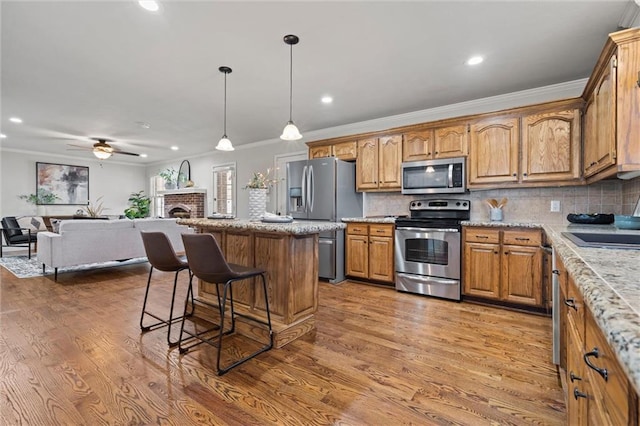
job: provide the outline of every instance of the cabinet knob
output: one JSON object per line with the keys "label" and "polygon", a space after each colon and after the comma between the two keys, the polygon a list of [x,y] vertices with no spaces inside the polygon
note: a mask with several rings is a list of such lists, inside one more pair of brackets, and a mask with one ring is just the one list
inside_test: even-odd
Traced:
{"label": "cabinet knob", "polygon": [[576,375],[575,375],[573,371],[570,371],[570,381],[573,382],[576,380],[581,381],[582,379],[582,378]]}
{"label": "cabinet knob", "polygon": [[555,269],[553,271],[552,269],[552,274],[557,275],[561,274],[560,273],[559,270]]}
{"label": "cabinet knob", "polygon": [[572,308],[577,311],[577,307],[575,303],[575,299],[573,298],[567,298],[569,299],[565,299],[564,304],[565,302],[565,305],[571,308]]}
{"label": "cabinet knob", "polygon": [[577,387],[575,388],[574,389],[573,394],[575,399],[578,400],[578,398],[587,398],[587,394],[580,392]]}
{"label": "cabinet knob", "polygon": [[515,173],[514,172],[512,176],[515,177],[518,175]]}
{"label": "cabinet knob", "polygon": [[503,253],[506,255],[507,255],[510,253],[507,251]]}
{"label": "cabinet knob", "polygon": [[440,153],[437,151],[435,151],[435,155],[438,155]]}

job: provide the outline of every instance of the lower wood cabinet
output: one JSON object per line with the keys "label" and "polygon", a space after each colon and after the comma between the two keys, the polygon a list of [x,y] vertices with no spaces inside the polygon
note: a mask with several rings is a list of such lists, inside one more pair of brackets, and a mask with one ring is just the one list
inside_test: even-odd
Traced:
{"label": "lower wood cabinet", "polygon": [[463,294],[492,301],[543,308],[545,303],[543,295],[542,231],[537,229],[478,227],[465,227],[464,232],[464,277]]}
{"label": "lower wood cabinet", "polygon": [[393,247],[394,225],[388,224],[348,223],[346,235],[346,275],[357,278],[394,283],[394,254]]}

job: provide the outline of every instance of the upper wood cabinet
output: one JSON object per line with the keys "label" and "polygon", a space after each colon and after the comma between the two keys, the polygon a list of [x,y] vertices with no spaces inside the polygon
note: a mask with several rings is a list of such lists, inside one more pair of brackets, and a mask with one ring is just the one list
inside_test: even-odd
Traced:
{"label": "upper wood cabinet", "polygon": [[321,158],[333,156],[346,161],[352,161],[356,159],[357,153],[357,148],[356,141],[348,141],[339,143],[327,145],[317,145],[309,147],[309,158]]}
{"label": "upper wood cabinet", "polygon": [[399,191],[401,187],[402,140],[402,135],[394,135],[360,140],[356,143],[358,149],[356,163],[356,189],[359,191],[369,191],[373,190],[384,191]]}
{"label": "upper wood cabinet", "polygon": [[640,171],[640,28],[634,28],[610,34],[608,39],[582,95],[586,102],[584,121],[585,130],[583,152],[584,175],[589,183],[620,173]]}
{"label": "upper wood cabinet", "polygon": [[472,124],[470,131],[470,152],[468,164],[469,185],[508,182],[518,182],[518,176],[519,122],[519,118],[509,118],[497,117]]}
{"label": "upper wood cabinet", "polygon": [[414,161],[420,161],[432,159],[458,157],[467,155],[467,143],[468,125],[460,125],[403,133],[403,161],[407,162]]}
{"label": "upper wood cabinet", "polygon": [[522,118],[522,124],[523,128],[521,149],[522,153],[522,181],[532,181],[563,180],[580,179],[580,113],[578,109],[571,110],[529,115]]}

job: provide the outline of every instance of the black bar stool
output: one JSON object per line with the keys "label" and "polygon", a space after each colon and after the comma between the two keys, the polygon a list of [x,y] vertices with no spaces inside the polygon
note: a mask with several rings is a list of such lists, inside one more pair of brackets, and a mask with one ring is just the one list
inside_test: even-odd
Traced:
{"label": "black bar stool", "polygon": [[[202,343],[206,343],[218,348],[216,366],[218,375],[222,375],[230,370],[263,352],[270,350],[273,346],[273,335],[265,276],[266,271],[262,269],[243,266],[227,262],[215,238],[210,234],[182,234],[186,254],[192,274],[190,280],[190,290],[193,295],[192,282],[194,276],[205,282],[218,285],[224,283],[222,298],[218,295],[218,307],[200,299],[195,299],[200,303],[219,309],[220,319],[220,324],[204,331],[193,333],[184,329],[184,326],[188,303],[185,301],[185,314],[183,318],[179,343],[180,353],[186,353],[189,349]],[[269,336],[269,343],[252,353],[222,368],[220,366],[220,359],[223,336],[234,332],[236,316],[247,318],[257,323],[268,326]],[[244,315],[235,312],[233,298],[233,283],[259,276],[261,277],[267,317],[267,321]],[[231,327],[225,331],[224,324],[227,300],[229,301],[230,309]],[[183,346],[183,341],[190,338],[183,339],[183,333],[199,341],[188,346]],[[212,331],[218,331],[215,335],[206,338]]]}
{"label": "black bar stool", "polygon": [[[159,232],[141,231],[141,234],[147,257],[151,265],[149,273],[142,310],[140,321],[140,328],[143,333],[152,330],[168,326],[167,341],[170,347],[177,345],[180,341],[171,341],[171,325],[183,319],[183,316],[173,318],[173,312],[175,301],[175,297],[179,272],[183,270],[189,270],[189,266],[187,261],[177,256],[169,239],[165,233]],[[168,320],[148,311],[146,306],[151,282],[152,274],[154,269],[166,272],[175,272],[173,285],[173,289],[171,303]],[[194,299],[191,284],[189,284],[187,296],[187,301],[191,298],[191,310],[188,314],[185,307],[185,315],[192,315],[194,310]],[[150,325],[144,325],[145,316],[149,316],[159,321]],[[193,274],[189,273],[190,281]]]}

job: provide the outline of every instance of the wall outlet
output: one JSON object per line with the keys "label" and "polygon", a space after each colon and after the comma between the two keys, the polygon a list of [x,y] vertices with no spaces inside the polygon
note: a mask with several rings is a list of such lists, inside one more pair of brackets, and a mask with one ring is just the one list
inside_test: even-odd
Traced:
{"label": "wall outlet", "polygon": [[560,201],[558,200],[552,200],[550,204],[550,212],[560,212]]}

